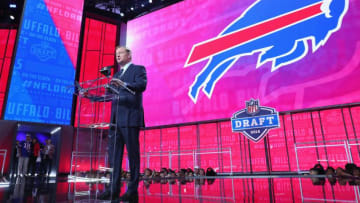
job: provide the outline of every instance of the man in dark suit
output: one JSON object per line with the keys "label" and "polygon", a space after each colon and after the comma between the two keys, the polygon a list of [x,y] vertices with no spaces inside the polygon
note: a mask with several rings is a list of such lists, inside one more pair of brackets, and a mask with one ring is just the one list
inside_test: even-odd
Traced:
{"label": "man in dark suit", "polygon": [[109,161],[110,166],[113,170],[111,177],[111,182],[110,187],[104,193],[100,195],[100,199],[118,199],[120,192],[121,171],[124,146],[126,146],[130,167],[131,177],[129,182],[127,191],[125,193],[119,200],[126,201],[130,201],[138,196],[137,190],[138,190],[140,168],[139,129],[145,126],[144,121],[144,113],[142,101],[142,93],[146,90],[147,80],[146,71],[144,66],[135,65],[131,63],[131,51],[127,48],[119,45],[116,49],[116,60],[118,64],[118,71],[114,75],[111,83],[119,93],[119,98],[112,101],[111,118],[111,122],[117,126],[109,129],[109,141],[108,145]]}

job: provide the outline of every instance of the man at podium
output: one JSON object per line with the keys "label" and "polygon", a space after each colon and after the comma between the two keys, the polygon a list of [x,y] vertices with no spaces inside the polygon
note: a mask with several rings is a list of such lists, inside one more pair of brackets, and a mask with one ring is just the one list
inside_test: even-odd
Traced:
{"label": "man at podium", "polygon": [[[136,65],[131,62],[132,58],[132,54],[130,50],[123,46],[117,46],[115,52],[116,60],[118,69],[110,83],[117,89],[119,95],[118,100],[113,100],[111,112],[111,123],[116,124],[116,127],[109,130],[109,141],[108,145],[109,161],[110,166],[113,170],[110,181],[111,181],[110,187],[106,189],[106,191],[100,195],[100,199],[118,199],[122,201],[130,201],[138,197],[138,189],[140,168],[139,129],[145,126],[144,121],[144,113],[142,101],[143,99],[142,93],[145,91],[147,83],[147,78],[146,71],[144,66]],[[131,177],[128,184],[128,188],[124,195],[119,198],[120,190],[121,172],[124,148],[126,146],[129,161]]]}

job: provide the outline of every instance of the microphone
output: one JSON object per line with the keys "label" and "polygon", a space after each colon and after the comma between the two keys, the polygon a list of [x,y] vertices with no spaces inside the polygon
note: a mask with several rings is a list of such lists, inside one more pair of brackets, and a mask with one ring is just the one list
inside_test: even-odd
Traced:
{"label": "microphone", "polygon": [[101,68],[99,72],[102,72],[100,73],[107,77],[111,75],[111,68],[112,70],[113,66],[106,66],[102,68]]}

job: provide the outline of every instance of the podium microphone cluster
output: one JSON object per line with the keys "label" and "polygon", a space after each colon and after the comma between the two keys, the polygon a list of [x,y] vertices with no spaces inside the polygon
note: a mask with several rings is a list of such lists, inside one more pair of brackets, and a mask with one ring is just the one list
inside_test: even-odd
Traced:
{"label": "podium microphone cluster", "polygon": [[111,74],[111,69],[114,67],[112,66],[106,66],[102,68],[101,68],[99,72],[102,72],[100,73],[107,77],[109,77]]}

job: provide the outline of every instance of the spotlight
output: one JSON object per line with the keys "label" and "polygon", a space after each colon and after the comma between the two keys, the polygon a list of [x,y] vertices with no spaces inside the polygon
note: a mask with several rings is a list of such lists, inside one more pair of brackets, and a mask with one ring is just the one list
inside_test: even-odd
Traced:
{"label": "spotlight", "polygon": [[61,127],[56,127],[58,128],[54,128],[50,133],[50,134],[54,134],[60,130],[61,130]]}
{"label": "spotlight", "polygon": [[134,8],[133,7],[130,8],[133,12]]}
{"label": "spotlight", "polygon": [[124,15],[125,14],[121,12],[120,15],[121,16],[123,17]]}
{"label": "spotlight", "polygon": [[141,4],[141,7],[144,7],[144,4]]}
{"label": "spotlight", "polygon": [[9,8],[16,8],[17,7],[16,4],[10,3],[9,6]]}
{"label": "spotlight", "polygon": [[12,20],[15,20],[15,17],[12,15],[11,15],[8,17]]}
{"label": "spotlight", "polygon": [[149,3],[152,3],[152,0],[149,0]]}

